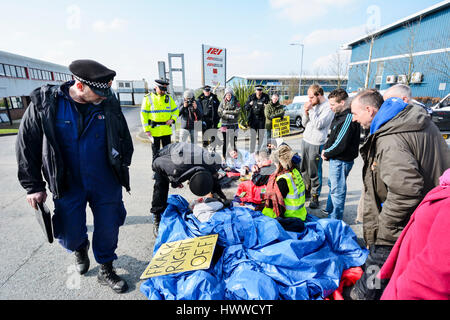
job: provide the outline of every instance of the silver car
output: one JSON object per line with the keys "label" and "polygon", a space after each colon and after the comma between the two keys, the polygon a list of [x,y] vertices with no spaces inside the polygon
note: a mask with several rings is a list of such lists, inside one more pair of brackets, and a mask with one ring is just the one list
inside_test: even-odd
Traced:
{"label": "silver car", "polygon": [[301,103],[291,103],[285,107],[285,116],[289,116],[291,125],[295,125],[302,133],[304,130],[301,123],[302,119],[303,105],[305,104]]}

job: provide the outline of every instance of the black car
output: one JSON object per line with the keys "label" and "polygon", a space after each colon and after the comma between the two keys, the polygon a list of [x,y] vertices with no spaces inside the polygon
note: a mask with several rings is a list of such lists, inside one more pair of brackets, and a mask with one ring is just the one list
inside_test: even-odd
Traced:
{"label": "black car", "polygon": [[450,137],[450,106],[449,102],[450,98],[450,94],[449,94],[444,98],[437,104],[433,107],[432,120],[440,130],[444,138],[447,139]]}

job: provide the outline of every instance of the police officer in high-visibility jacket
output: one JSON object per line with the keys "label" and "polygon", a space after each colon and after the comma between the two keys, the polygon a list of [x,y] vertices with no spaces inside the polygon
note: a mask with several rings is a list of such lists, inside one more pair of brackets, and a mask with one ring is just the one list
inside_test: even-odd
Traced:
{"label": "police officer in high-visibility jacket", "polygon": [[152,159],[154,159],[156,154],[161,148],[171,143],[172,128],[172,124],[176,122],[179,114],[179,111],[173,99],[167,92],[167,88],[169,81],[158,79],[155,82],[154,92],[149,93],[144,97],[141,108],[141,121],[144,131],[152,142]]}
{"label": "police officer in high-visibility jacket", "polygon": [[295,160],[298,155],[294,153],[290,147],[284,144],[279,147],[271,156],[273,162],[277,164],[277,170],[271,175],[267,184],[266,192],[264,197],[265,201],[265,207],[261,212],[269,217],[278,218],[297,218],[304,222],[307,214],[305,206],[305,186],[301,175],[295,162],[300,162]]}

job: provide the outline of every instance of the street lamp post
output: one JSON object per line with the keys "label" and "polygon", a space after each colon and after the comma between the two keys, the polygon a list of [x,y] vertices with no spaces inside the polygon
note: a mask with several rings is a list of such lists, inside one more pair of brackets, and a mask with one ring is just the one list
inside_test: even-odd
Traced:
{"label": "street lamp post", "polygon": [[297,45],[301,46],[302,50],[301,51],[301,62],[300,71],[299,88],[299,95],[301,95],[302,76],[303,61],[304,45],[305,44],[299,43],[292,43],[289,45]]}

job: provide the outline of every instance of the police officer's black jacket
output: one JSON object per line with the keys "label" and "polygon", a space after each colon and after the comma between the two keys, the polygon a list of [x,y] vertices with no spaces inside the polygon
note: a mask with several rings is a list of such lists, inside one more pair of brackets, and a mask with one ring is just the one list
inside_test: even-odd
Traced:
{"label": "police officer's black jacket", "polygon": [[203,121],[205,121],[208,128],[210,127],[213,128],[217,128],[220,118],[218,114],[218,109],[220,102],[217,97],[217,95],[211,92],[209,96],[207,98],[203,93],[199,96],[197,100],[199,105],[201,105],[203,113]]}
{"label": "police officer's black jacket", "polygon": [[270,98],[268,94],[263,93],[259,99],[256,97],[256,93],[252,93],[249,97],[245,105],[245,109],[246,109],[248,113],[248,123],[250,128],[257,129],[265,129],[265,120],[266,120],[264,112],[265,104],[269,103]]}
{"label": "police officer's black jacket", "polygon": [[221,157],[217,154],[212,155],[207,150],[196,145],[184,142],[178,142],[166,146],[158,151],[152,164],[152,168],[155,173],[155,180],[163,178],[167,179],[171,183],[173,187],[177,187],[185,181],[189,180],[193,174],[200,170],[208,170],[212,175],[214,184],[213,189],[213,193],[216,193],[221,198],[226,199],[218,182],[218,176],[217,172],[221,165]]}
{"label": "police officer's black jacket", "polygon": [[[16,143],[16,156],[18,164],[18,175],[19,181],[28,194],[45,191],[45,185],[44,178],[55,198],[60,198],[66,187],[65,182],[65,168],[60,149],[55,134],[55,117],[58,104],[58,96],[61,91],[61,87],[71,85],[71,81],[60,86],[46,85],[36,89],[30,94],[31,103],[25,112],[20,125]],[[129,177],[129,167],[134,149],[129,130],[117,99],[113,95],[106,100],[98,107],[103,107],[106,124],[108,159],[115,175],[122,186],[128,191],[130,190]]]}

